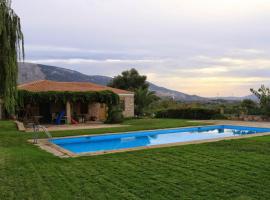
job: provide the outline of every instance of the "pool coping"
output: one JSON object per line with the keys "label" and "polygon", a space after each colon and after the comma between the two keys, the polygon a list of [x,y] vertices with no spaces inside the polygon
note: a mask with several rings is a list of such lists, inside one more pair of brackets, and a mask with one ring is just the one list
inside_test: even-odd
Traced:
{"label": "pool coping", "polygon": [[[59,157],[64,158],[71,157],[92,156],[108,154],[126,152],[142,150],[147,149],[151,149],[167,147],[172,147],[193,144],[200,144],[205,143],[216,142],[226,140],[241,139],[253,137],[263,136],[270,135],[270,132],[265,132],[263,133],[258,133],[241,136],[234,136],[218,138],[209,139],[192,141],[184,142],[178,142],[166,144],[163,144],[147,146],[138,147],[115,150],[101,151],[95,152],[77,153],[79,154],[74,153],[55,144],[49,141],[51,139],[39,139],[37,144],[34,144],[40,147],[42,149]],[[96,134],[91,134],[74,136],[58,137],[52,138],[54,139],[75,138],[89,136],[95,136],[114,135],[138,132],[145,131],[152,131],[165,130],[169,129],[171,130],[175,129],[188,128],[193,128],[200,127],[205,125],[200,125],[201,126],[188,126],[184,127],[168,128],[160,129],[146,130],[142,130],[123,132],[112,133]],[[206,125],[205,126],[230,125],[231,124],[215,124],[211,125]],[[248,127],[259,128],[263,128],[265,127],[249,126]],[[242,125],[235,125],[235,124],[231,126],[244,126]],[[33,139],[27,141],[33,143]]]}

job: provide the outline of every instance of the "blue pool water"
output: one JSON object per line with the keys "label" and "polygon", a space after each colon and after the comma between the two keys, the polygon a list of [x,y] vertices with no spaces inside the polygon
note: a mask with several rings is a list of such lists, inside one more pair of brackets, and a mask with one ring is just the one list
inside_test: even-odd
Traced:
{"label": "blue pool water", "polygon": [[159,145],[173,143],[212,139],[219,138],[223,138],[235,136],[239,136],[249,134],[253,134],[266,132],[270,132],[270,128],[259,128],[242,126],[220,125],[215,126],[207,126],[187,128],[169,129],[146,131],[141,131],[128,133],[114,134],[105,135],[89,136],[84,136],[80,137],[52,139],[51,142],[67,150],[76,154],[83,153],[90,153],[103,151],[118,150],[127,148],[131,148],[147,146]]}

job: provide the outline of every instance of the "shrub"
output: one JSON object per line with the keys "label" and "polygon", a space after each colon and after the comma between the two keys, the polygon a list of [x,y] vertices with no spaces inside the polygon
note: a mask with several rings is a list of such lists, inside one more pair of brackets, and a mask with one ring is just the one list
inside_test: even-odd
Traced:
{"label": "shrub", "polygon": [[123,116],[122,111],[119,106],[113,106],[109,109],[108,113],[108,117],[106,121],[106,123],[111,123],[111,124],[115,123],[119,123],[123,122],[124,117]]}
{"label": "shrub", "polygon": [[224,120],[228,119],[228,117],[222,114],[217,114],[213,115],[211,119],[220,120]]}
{"label": "shrub", "polygon": [[199,120],[213,119],[214,116],[219,114],[219,110],[210,109],[200,108],[181,108],[177,109],[170,109],[159,111],[156,113],[156,117],[159,118],[171,118],[188,119],[201,119]]}

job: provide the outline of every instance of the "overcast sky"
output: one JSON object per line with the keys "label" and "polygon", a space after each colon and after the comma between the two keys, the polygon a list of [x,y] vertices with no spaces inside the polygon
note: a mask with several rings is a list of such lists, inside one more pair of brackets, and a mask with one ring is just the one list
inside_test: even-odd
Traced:
{"label": "overcast sky", "polygon": [[270,79],[270,0],[264,0],[75,0],[13,0],[12,6],[21,19],[25,38],[26,60],[33,62],[69,68],[91,75],[105,75],[114,76],[126,69],[137,68],[139,72],[148,76],[148,80],[156,84],[183,92],[205,96],[237,96],[248,95],[251,87],[257,88],[262,84],[269,86]]}

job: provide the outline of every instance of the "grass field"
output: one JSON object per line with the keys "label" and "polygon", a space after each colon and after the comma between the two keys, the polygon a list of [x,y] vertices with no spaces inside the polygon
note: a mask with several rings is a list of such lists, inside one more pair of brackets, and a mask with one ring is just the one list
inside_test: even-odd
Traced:
{"label": "grass field", "polygon": [[[31,138],[31,134],[18,132],[12,122],[0,122],[0,200],[15,199],[21,200],[26,199],[50,199],[54,200],[67,199],[129,199],[238,199],[270,199],[270,136],[256,137],[245,139],[166,148],[154,149],[89,157],[61,159],[39,149],[34,145],[27,143],[27,139]],[[129,120],[124,123],[132,126],[126,127],[109,129],[109,132],[114,132],[178,126],[197,125],[178,120]],[[54,132],[53,136],[102,133],[108,132],[108,129],[86,131],[82,130],[61,132]]]}

